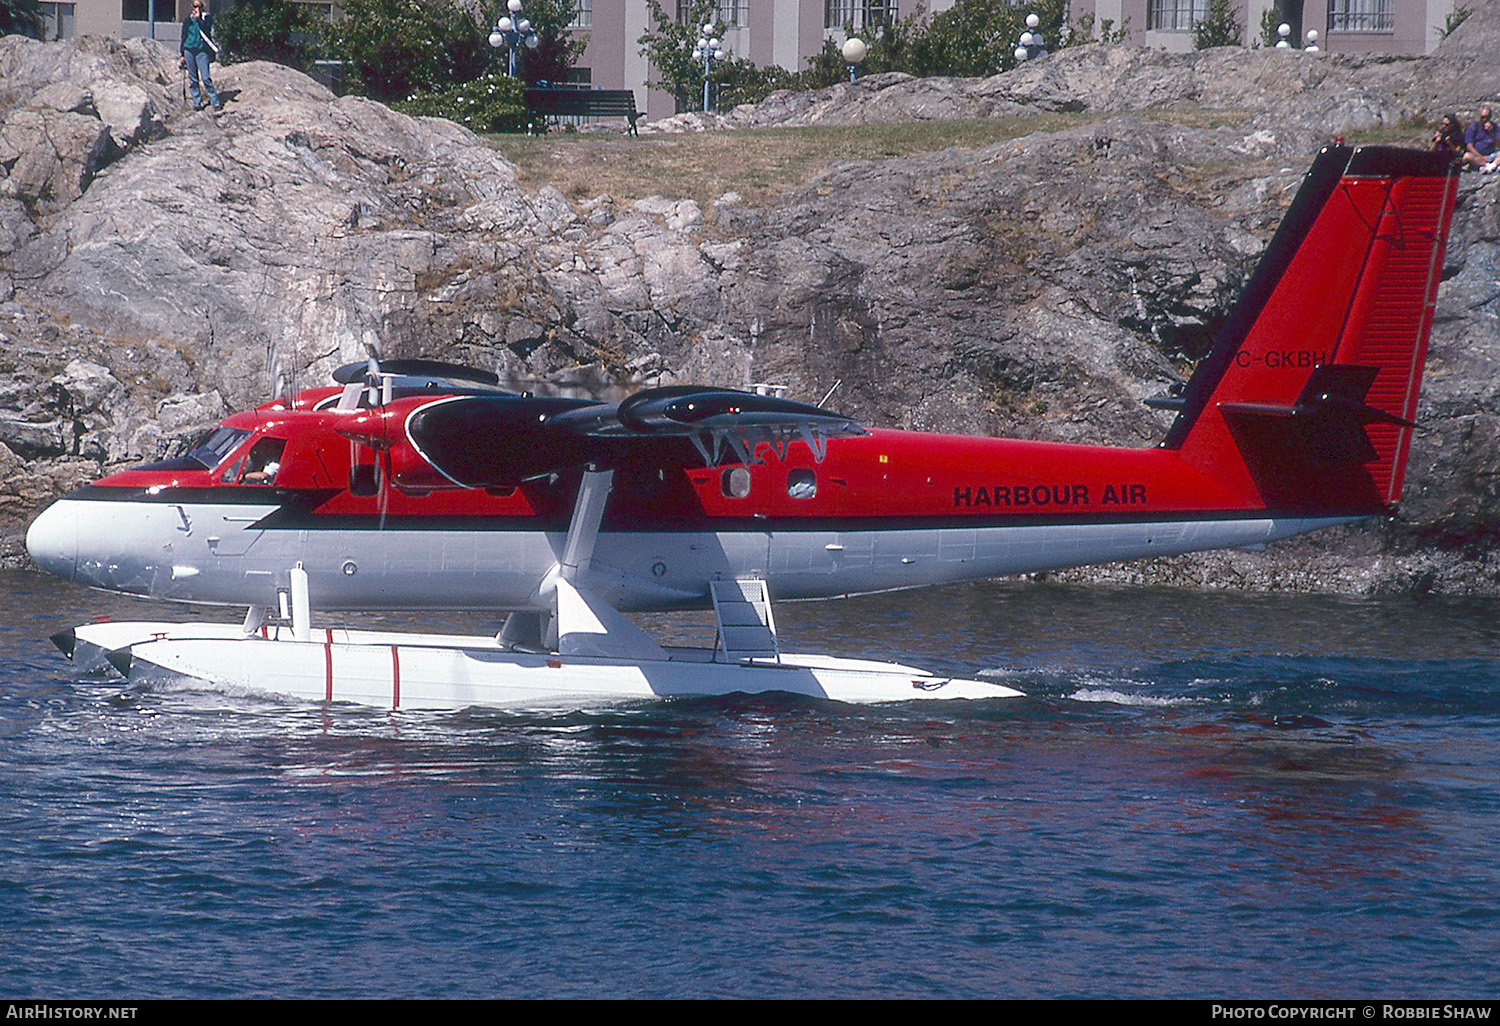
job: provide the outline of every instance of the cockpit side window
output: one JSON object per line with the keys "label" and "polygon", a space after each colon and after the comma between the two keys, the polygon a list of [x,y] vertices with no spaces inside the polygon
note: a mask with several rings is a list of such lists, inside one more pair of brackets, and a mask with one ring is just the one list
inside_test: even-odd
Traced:
{"label": "cockpit side window", "polygon": [[257,441],[248,454],[240,481],[244,484],[273,485],[280,467],[286,440],[266,437]]}
{"label": "cockpit side window", "polygon": [[221,426],[199,439],[187,453],[187,457],[199,462],[207,469],[214,469],[249,435],[249,431]]}

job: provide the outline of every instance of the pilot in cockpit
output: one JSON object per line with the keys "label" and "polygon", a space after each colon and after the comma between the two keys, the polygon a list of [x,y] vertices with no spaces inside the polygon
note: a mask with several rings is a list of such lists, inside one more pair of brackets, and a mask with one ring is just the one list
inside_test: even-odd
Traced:
{"label": "pilot in cockpit", "polygon": [[271,438],[263,438],[253,446],[247,458],[245,470],[240,479],[241,483],[254,484],[273,485],[281,464],[281,459],[286,440]]}

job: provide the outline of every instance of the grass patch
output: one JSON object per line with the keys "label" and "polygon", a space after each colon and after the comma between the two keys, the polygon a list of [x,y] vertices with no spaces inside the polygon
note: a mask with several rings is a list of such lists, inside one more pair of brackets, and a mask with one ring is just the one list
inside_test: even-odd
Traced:
{"label": "grass patch", "polygon": [[[748,205],[763,205],[810,180],[834,164],[853,161],[878,161],[951,148],[975,149],[1039,132],[1053,132],[1099,122],[1119,115],[1050,113],[992,118],[790,128],[762,128],[677,135],[620,136],[556,132],[537,137],[494,135],[485,138],[516,166],[522,184],[531,190],[550,183],[575,202],[606,193],[622,204],[652,195],[694,199],[704,208],[728,191],[738,192]],[[1245,111],[1163,111],[1142,115],[1161,122],[1208,128],[1243,120]]]}
{"label": "grass patch", "polygon": [[1386,145],[1421,148],[1431,145],[1431,138],[1441,117],[1429,121],[1404,118],[1393,124],[1386,124],[1349,131],[1343,134],[1344,141],[1350,146],[1373,145]]}

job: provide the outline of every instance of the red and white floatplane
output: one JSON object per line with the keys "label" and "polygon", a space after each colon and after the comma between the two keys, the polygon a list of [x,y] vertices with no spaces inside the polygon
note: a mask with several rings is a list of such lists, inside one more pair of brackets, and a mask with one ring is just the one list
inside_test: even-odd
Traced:
{"label": "red and white floatplane", "polygon": [[[334,382],[227,418],[182,457],[112,474],[49,506],[28,529],[27,550],[42,569],[92,587],[180,602],[247,608],[242,623],[92,623],[54,636],[69,656],[135,676],[166,673],[318,700],[346,700],[393,707],[552,706],[666,697],[785,692],[856,702],[1015,697],[1014,689],[883,662],[782,652],[770,600],[841,596],[1227,547],[1251,547],[1324,527],[1388,514],[1399,499],[1457,180],[1451,166],[1433,153],[1336,145],[1322,150],[1211,351],[1179,393],[1154,400],[1177,415],[1159,447],[1138,449],[868,429],[845,416],[777,396],[706,387],[648,389],[617,403],[506,393],[492,375],[425,360],[343,367]],[[506,616],[497,634],[471,637],[355,630],[316,624],[328,612],[384,609],[490,610]],[[712,649],[664,648],[623,615],[629,611],[712,608],[718,633]]]}

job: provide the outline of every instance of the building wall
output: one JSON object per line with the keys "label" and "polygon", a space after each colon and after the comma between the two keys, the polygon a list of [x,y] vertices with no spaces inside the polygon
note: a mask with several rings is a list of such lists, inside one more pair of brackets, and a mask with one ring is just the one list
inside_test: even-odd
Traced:
{"label": "building wall", "polygon": [[[1242,28],[1242,41],[1244,46],[1261,46],[1262,14],[1275,5],[1282,13],[1282,20],[1294,28],[1290,42],[1295,46],[1305,45],[1307,30],[1317,30],[1319,49],[1339,53],[1419,54],[1429,52],[1440,42],[1442,26],[1455,7],[1455,0],[1278,0],[1232,0]],[[1152,9],[1195,11],[1205,8],[1208,0],[1072,0],[1074,16],[1093,11],[1098,24],[1109,18],[1117,29],[1123,24],[1129,27],[1129,43],[1175,52],[1192,50],[1194,36],[1190,28],[1164,29],[1158,26]],[[1373,10],[1383,4],[1392,16],[1391,28],[1377,31],[1343,31],[1330,25],[1330,2],[1344,9]]]}
{"label": "building wall", "polygon": [[[126,21],[127,4],[120,0],[74,0],[68,3],[52,3],[43,1],[43,15],[55,14],[50,8],[71,9],[72,19],[49,17],[48,27],[71,24],[71,35],[107,35],[121,38],[138,37],[151,37],[174,43],[180,40],[180,22],[177,9],[177,0],[157,0],[154,13],[148,6],[147,0],[131,0],[128,13],[138,16]],[[157,16],[154,25],[148,18],[153,13]]]}

